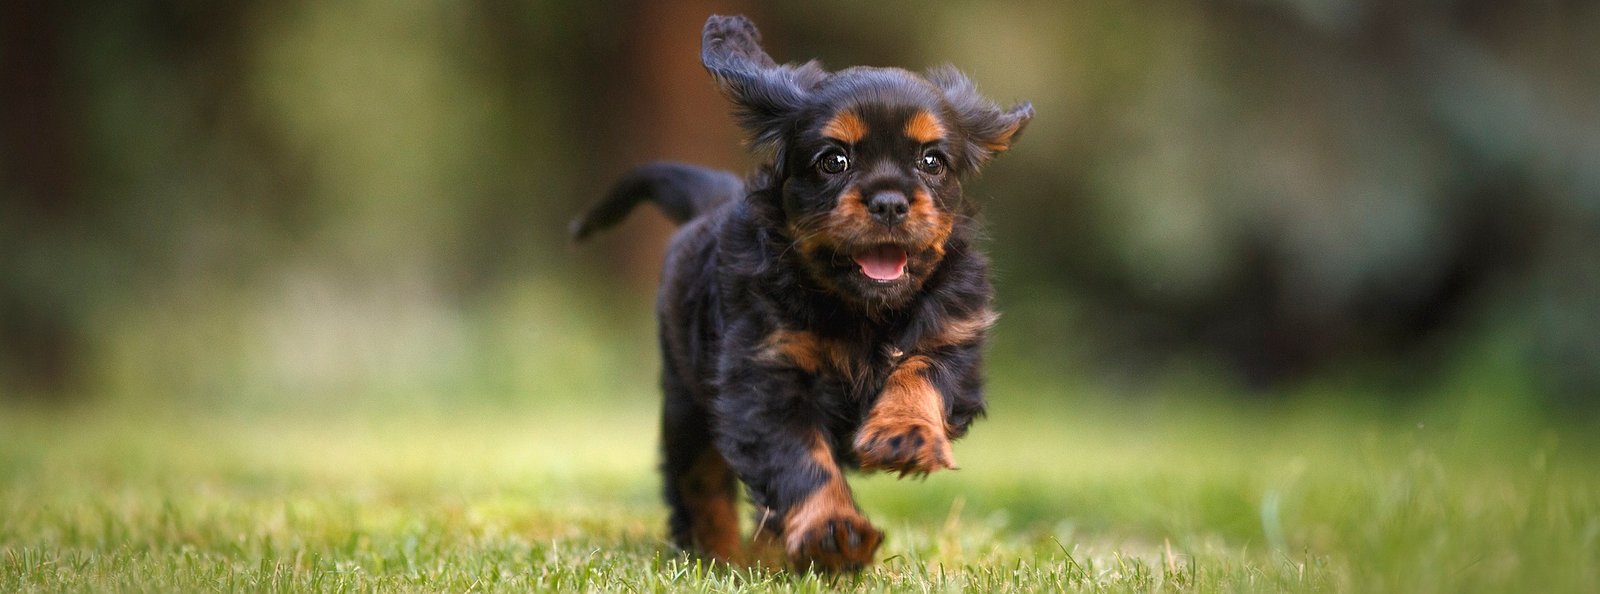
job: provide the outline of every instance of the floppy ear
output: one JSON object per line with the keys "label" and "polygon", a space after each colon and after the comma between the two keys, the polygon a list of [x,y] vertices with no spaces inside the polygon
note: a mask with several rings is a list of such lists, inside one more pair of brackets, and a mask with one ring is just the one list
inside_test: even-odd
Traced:
{"label": "floppy ear", "polygon": [[794,124],[794,116],[803,106],[807,91],[827,75],[815,61],[798,66],[778,66],[760,47],[760,34],[752,23],[743,16],[713,16],[707,20],[703,32],[702,61],[723,93],[735,105],[735,113],[740,123],[752,136],[752,144],[758,149],[767,149],[778,145]]}
{"label": "floppy ear", "polygon": [[1034,115],[1031,103],[1023,102],[1003,112],[997,104],[981,96],[970,79],[951,66],[943,66],[928,72],[928,80],[941,89],[953,111],[965,139],[964,158],[969,169],[976,169],[997,154],[1008,150]]}

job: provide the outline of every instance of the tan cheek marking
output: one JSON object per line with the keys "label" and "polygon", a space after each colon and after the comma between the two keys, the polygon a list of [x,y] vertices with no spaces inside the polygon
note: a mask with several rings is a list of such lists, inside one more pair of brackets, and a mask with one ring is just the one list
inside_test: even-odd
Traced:
{"label": "tan cheek marking", "polygon": [[858,189],[852,187],[840,196],[837,203],[828,216],[826,232],[832,237],[844,239],[860,233],[863,225],[870,225],[871,218]]}
{"label": "tan cheek marking", "polygon": [[832,223],[853,222],[869,216],[858,189],[852,186],[840,195],[837,203],[831,211],[829,217]]}
{"label": "tan cheek marking", "polygon": [[865,123],[858,115],[851,111],[843,111],[838,113],[824,125],[821,131],[823,135],[848,144],[854,144],[865,138],[868,133],[868,129]]}
{"label": "tan cheek marking", "polygon": [[932,251],[935,259],[942,259],[944,252],[944,245],[954,227],[954,219],[950,214],[937,208],[931,195],[923,187],[914,190],[911,208],[911,220],[923,229],[919,235],[925,236],[924,248]]}
{"label": "tan cheek marking", "polygon": [[801,252],[809,255],[824,247],[837,247],[851,244],[870,231],[873,223],[857,188],[851,187],[840,194],[834,207],[821,217],[791,221],[787,227]]}
{"label": "tan cheek marking", "polygon": [[941,120],[931,112],[925,111],[919,111],[907,120],[904,129],[905,135],[920,144],[932,143],[945,138],[947,131]]}
{"label": "tan cheek marking", "polygon": [[930,193],[924,188],[918,188],[914,190],[910,213],[912,217],[931,223],[942,226],[941,218],[949,218],[946,214],[939,211]]}

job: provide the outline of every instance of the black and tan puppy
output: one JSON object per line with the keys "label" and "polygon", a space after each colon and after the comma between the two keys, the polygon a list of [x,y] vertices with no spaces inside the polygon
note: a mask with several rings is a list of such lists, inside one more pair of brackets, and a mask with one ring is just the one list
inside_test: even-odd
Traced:
{"label": "black and tan puppy", "polygon": [[850,467],[918,475],[956,466],[950,445],[984,409],[980,369],[982,344],[994,319],[986,258],[976,250],[973,206],[962,197],[960,179],[1012,144],[1033,114],[1027,103],[1005,111],[978,95],[969,79],[948,67],[921,76],[901,69],[856,67],[829,73],[816,63],[777,66],[760,47],[757,29],[743,17],[712,16],[704,28],[702,60],[760,150],[772,159],[751,179],[688,165],[657,163],[631,171],[603,202],[573,224],[577,239],[616,223],[639,201],[653,201],[682,226],[671,242],[658,303],[664,397],[663,435],[665,486],[672,539],[683,548],[726,561],[741,552],[735,481],[743,482],[757,507],[758,536],[775,539],[795,567],[853,571],[870,562],[883,536],[858,510],[844,476]]}

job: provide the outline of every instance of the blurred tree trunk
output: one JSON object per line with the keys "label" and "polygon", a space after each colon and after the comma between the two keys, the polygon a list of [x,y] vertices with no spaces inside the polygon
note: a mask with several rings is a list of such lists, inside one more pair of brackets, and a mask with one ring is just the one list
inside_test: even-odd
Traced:
{"label": "blurred tree trunk", "polygon": [[87,210],[78,182],[74,121],[66,111],[74,98],[63,66],[65,47],[64,5],[50,0],[17,0],[0,8],[0,200],[0,297],[0,396],[65,394],[77,372],[81,339],[72,319],[50,293],[39,286],[50,274],[49,245],[66,235]]}
{"label": "blurred tree trunk", "polygon": [[[743,175],[742,138],[729,115],[731,109],[715,88],[700,62],[700,33],[706,19],[710,14],[748,14],[750,7],[745,2],[697,1],[689,2],[639,2],[628,23],[630,45],[618,70],[628,81],[616,89],[625,94],[611,104],[630,108],[630,113],[617,113],[618,129],[609,137],[629,143],[615,148],[622,157],[613,161],[605,183],[609,183],[628,168],[653,160],[675,160],[728,169]],[[654,211],[642,216],[637,215],[611,235],[625,239],[606,243],[603,249],[632,286],[654,287],[673,226]]]}

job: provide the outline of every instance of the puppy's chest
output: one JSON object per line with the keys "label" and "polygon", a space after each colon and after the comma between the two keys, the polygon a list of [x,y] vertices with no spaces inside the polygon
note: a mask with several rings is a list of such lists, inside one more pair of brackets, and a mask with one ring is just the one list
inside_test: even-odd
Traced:
{"label": "puppy's chest", "polygon": [[764,344],[759,356],[767,361],[797,368],[811,375],[816,386],[825,390],[829,395],[851,399],[865,399],[874,396],[895,369],[908,355],[901,347],[885,339],[847,338],[803,330],[780,329],[770,334]]}

